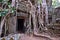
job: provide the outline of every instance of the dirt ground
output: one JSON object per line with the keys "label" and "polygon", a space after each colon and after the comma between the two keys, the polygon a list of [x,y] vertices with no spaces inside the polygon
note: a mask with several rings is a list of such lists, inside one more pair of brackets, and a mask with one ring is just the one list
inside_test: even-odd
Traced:
{"label": "dirt ground", "polygon": [[48,38],[40,37],[28,36],[27,35],[23,36],[20,40],[51,40]]}
{"label": "dirt ground", "polygon": [[38,37],[38,36],[26,35],[23,36],[19,38],[21,39],[18,40],[60,40],[60,37],[54,38],[56,37],[51,37],[51,38],[43,36]]}
{"label": "dirt ground", "polygon": [[60,40],[60,37],[52,37],[48,35],[45,35],[41,34],[37,35],[29,34],[31,35],[27,34],[22,34],[18,33],[20,34],[11,34],[7,37],[4,38],[6,39],[7,38],[8,39],[13,38],[15,40]]}

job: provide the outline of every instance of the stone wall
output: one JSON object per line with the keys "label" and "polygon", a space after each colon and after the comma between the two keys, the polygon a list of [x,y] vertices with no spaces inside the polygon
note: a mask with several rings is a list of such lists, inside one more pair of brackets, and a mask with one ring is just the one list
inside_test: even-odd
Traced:
{"label": "stone wall", "polygon": [[8,29],[9,33],[16,33],[16,16],[15,16],[8,18],[6,22],[6,25]]}

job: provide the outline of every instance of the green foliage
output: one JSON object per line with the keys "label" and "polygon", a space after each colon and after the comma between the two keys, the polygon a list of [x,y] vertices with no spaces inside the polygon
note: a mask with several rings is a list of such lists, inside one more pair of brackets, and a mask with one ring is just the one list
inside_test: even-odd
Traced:
{"label": "green foliage", "polygon": [[8,12],[8,10],[6,9],[2,11],[0,11],[0,16],[5,16]]}
{"label": "green foliage", "polygon": [[39,0],[40,4],[42,3],[42,0]]}
{"label": "green foliage", "polygon": [[52,6],[55,8],[60,6],[60,4],[59,0],[52,0]]}
{"label": "green foliage", "polygon": [[7,9],[0,10],[0,16],[5,16],[6,14],[7,12],[8,14],[8,10],[11,10],[11,13],[14,13],[16,9],[13,7],[12,9],[11,5],[11,1],[10,3],[9,0],[0,0],[0,2],[2,2],[4,3],[2,4],[7,3],[9,8]]}
{"label": "green foliage", "polygon": [[0,0],[1,3],[3,0]]}
{"label": "green foliage", "polygon": [[0,15],[1,17],[1,12]]}
{"label": "green foliage", "polygon": [[11,12],[14,13],[16,9],[17,8],[12,7],[14,8],[11,8]]}

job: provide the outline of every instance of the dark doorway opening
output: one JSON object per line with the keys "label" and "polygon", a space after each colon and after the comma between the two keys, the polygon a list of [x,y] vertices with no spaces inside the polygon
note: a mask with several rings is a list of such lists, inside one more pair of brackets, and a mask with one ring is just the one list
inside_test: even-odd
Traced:
{"label": "dark doorway opening", "polygon": [[25,33],[24,21],[24,19],[18,19],[17,22],[18,22],[17,31],[20,33]]}

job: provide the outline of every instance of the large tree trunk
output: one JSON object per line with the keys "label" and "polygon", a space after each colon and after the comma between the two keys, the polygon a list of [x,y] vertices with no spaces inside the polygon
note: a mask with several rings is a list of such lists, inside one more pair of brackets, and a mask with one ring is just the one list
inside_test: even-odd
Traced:
{"label": "large tree trunk", "polygon": [[1,22],[0,31],[0,37],[1,35],[3,26],[5,22],[5,16],[4,18]]}
{"label": "large tree trunk", "polygon": [[48,23],[48,9],[47,5],[46,0],[42,0],[42,5],[43,11],[45,9],[44,13],[45,11],[45,21],[47,25]]}
{"label": "large tree trunk", "polygon": [[37,29],[39,34],[41,26],[43,19],[42,21],[40,14],[41,16],[40,6],[40,2],[38,0],[37,8],[38,6],[37,13],[37,17],[38,27],[39,28]]}
{"label": "large tree trunk", "polygon": [[32,6],[31,10],[32,8],[31,13],[33,20],[34,32],[35,33],[37,33],[37,29],[36,22],[36,15],[35,14],[36,10],[34,6]]}
{"label": "large tree trunk", "polygon": [[34,28],[34,34],[37,30],[36,29],[36,15],[35,17],[36,8],[35,8],[30,0],[27,1],[29,2],[31,6],[30,15],[32,15],[33,24]]}
{"label": "large tree trunk", "polygon": [[49,7],[53,6],[52,5],[52,0],[46,0],[48,8]]}
{"label": "large tree trunk", "polygon": [[12,7],[16,6],[15,5],[15,1],[17,0],[12,0]]}

